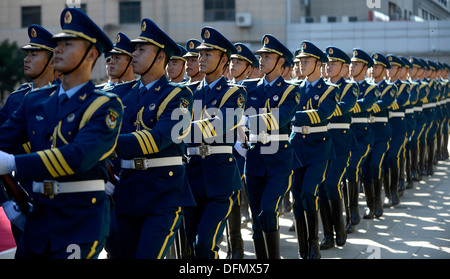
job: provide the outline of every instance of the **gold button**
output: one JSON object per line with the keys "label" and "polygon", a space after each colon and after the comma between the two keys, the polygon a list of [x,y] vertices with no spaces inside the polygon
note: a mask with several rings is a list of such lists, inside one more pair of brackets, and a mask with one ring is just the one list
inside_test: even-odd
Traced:
{"label": "gold button", "polygon": [[233,159],[230,157],[229,160],[231,163]]}
{"label": "gold button", "polygon": [[94,198],[96,197],[92,198],[91,203],[94,204],[96,203],[96,198]]}
{"label": "gold button", "polygon": [[287,146],[289,145],[285,144],[285,148],[289,147]]}
{"label": "gold button", "polygon": [[303,138],[306,138],[306,135],[303,135]]}
{"label": "gold button", "polygon": [[327,138],[323,138],[323,141],[327,140],[325,139]]}
{"label": "gold button", "polygon": [[367,130],[367,127],[365,127],[365,130]]}
{"label": "gold button", "polygon": [[32,133],[34,136],[35,132],[35,131],[33,131]]}
{"label": "gold button", "polygon": [[384,126],[386,126],[386,123],[384,123]]}
{"label": "gold button", "polygon": [[169,173],[169,176],[173,176],[173,172],[171,170]]}
{"label": "gold button", "polygon": [[306,106],[303,106],[303,109],[306,109]]}
{"label": "gold button", "polygon": [[343,133],[346,134],[346,130],[344,130]]}
{"label": "gold button", "polygon": [[73,133],[69,131],[68,134],[69,136]]}

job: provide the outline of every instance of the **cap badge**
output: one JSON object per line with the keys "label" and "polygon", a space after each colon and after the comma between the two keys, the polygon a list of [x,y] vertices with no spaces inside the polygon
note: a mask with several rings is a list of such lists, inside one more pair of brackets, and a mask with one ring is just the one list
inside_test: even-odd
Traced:
{"label": "cap badge", "polygon": [[191,41],[189,45],[189,49],[194,49],[195,46],[193,42]]}
{"label": "cap badge", "polygon": [[35,38],[37,37],[37,33],[35,29],[33,27],[31,30],[31,35],[34,39]]}
{"label": "cap badge", "polygon": [[302,45],[302,49],[306,49],[307,48],[306,43],[303,43]]}
{"label": "cap badge", "polygon": [[141,31],[144,31],[142,32],[146,31],[146,23],[145,20],[142,24]]}
{"label": "cap badge", "polygon": [[332,55],[334,52],[332,48],[330,48],[328,52],[328,53]]}
{"label": "cap badge", "polygon": [[121,38],[120,39],[120,35],[117,35],[116,42],[119,43]]}
{"label": "cap badge", "polygon": [[72,16],[70,12],[71,11],[67,11],[65,15],[64,20],[65,24],[70,24],[72,20]]}
{"label": "cap badge", "polygon": [[236,48],[238,51],[238,52],[242,52],[242,48],[239,44]]}
{"label": "cap badge", "polygon": [[378,59],[378,55],[376,54],[375,53],[373,58],[375,59]]}
{"label": "cap badge", "polygon": [[390,61],[392,61],[392,56],[389,56],[388,59]]}
{"label": "cap badge", "polygon": [[358,54],[357,50],[354,50],[354,56],[357,56]]}
{"label": "cap badge", "polygon": [[265,37],[264,42],[265,46],[266,45],[269,43],[269,38],[267,37]]}
{"label": "cap badge", "polygon": [[209,39],[210,38],[210,34],[209,30],[205,30],[204,34],[204,38]]}

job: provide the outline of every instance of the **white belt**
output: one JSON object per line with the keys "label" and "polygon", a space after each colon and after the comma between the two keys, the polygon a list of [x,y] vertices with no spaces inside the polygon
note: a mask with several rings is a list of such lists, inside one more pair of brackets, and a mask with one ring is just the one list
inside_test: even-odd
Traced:
{"label": "white belt", "polygon": [[388,122],[388,117],[378,117],[370,116],[369,119],[369,123],[379,123]]}
{"label": "white belt", "polygon": [[350,124],[348,123],[329,123],[328,125],[328,129],[348,129],[350,128]]}
{"label": "white belt", "polygon": [[297,133],[306,134],[323,132],[329,131],[327,126],[320,126],[316,127],[304,126],[299,127],[297,126],[293,126],[292,128],[293,132]]}
{"label": "white belt", "polygon": [[252,142],[260,142],[264,144],[265,144],[272,141],[288,141],[289,139],[289,135],[285,134],[281,134],[273,135],[265,133],[262,133],[258,135],[254,134],[250,134],[249,141]]}
{"label": "white belt", "polygon": [[182,157],[180,156],[176,156],[172,157],[157,158],[151,159],[141,158],[137,158],[130,160],[121,160],[121,167],[125,169],[145,170],[149,168],[160,167],[169,166],[182,165]]}
{"label": "white belt", "polygon": [[437,102],[437,105],[442,105],[444,102],[441,100]]}
{"label": "white belt", "polygon": [[190,156],[195,155],[204,157],[213,154],[231,154],[232,152],[232,146],[215,146],[205,145],[201,145],[197,147],[191,147],[187,148],[187,155]]}
{"label": "white belt", "polygon": [[85,192],[98,191],[105,191],[105,182],[100,179],[96,180],[77,181],[65,182],[60,182],[52,180],[47,180],[43,182],[37,182],[33,181],[32,185],[32,189],[34,193],[39,193],[51,198],[58,194],[73,193]]}
{"label": "white belt", "polygon": [[431,108],[436,107],[436,103],[426,103],[428,104],[423,104],[423,106],[421,107],[426,108]]}
{"label": "white belt", "polygon": [[352,118],[352,123],[368,123],[368,118],[356,117],[354,118]]}
{"label": "white belt", "polygon": [[409,108],[405,109],[405,114],[410,114],[414,113],[414,108]]}
{"label": "white belt", "polygon": [[391,112],[390,110],[389,114],[389,118],[400,117],[405,117],[405,112]]}
{"label": "white belt", "polygon": [[415,112],[416,111],[422,112],[423,110],[423,108],[421,107],[415,107],[413,108]]}

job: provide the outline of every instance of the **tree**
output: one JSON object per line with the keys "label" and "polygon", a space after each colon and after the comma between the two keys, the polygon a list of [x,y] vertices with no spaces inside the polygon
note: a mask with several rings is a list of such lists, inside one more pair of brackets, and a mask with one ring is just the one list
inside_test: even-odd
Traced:
{"label": "tree", "polygon": [[23,69],[23,60],[26,54],[18,47],[16,42],[11,43],[7,40],[0,43],[0,108],[6,99],[7,95],[15,89],[20,84],[26,81]]}

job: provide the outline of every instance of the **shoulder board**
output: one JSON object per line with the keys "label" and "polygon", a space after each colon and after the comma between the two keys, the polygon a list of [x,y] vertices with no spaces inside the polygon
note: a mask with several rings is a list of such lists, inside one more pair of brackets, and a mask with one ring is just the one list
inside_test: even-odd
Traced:
{"label": "shoulder board", "polygon": [[325,84],[329,86],[338,87],[338,85],[335,85],[337,84],[331,82],[327,80],[325,80]]}
{"label": "shoulder board", "polygon": [[119,88],[123,86],[132,85],[136,85],[134,84],[138,82],[137,78],[136,80],[129,81],[121,83],[118,84],[113,87],[115,88]]}
{"label": "shoulder board", "polygon": [[96,89],[92,92],[98,95],[106,96],[110,98],[118,97],[118,95],[114,93],[103,91],[105,90],[98,89]]}

